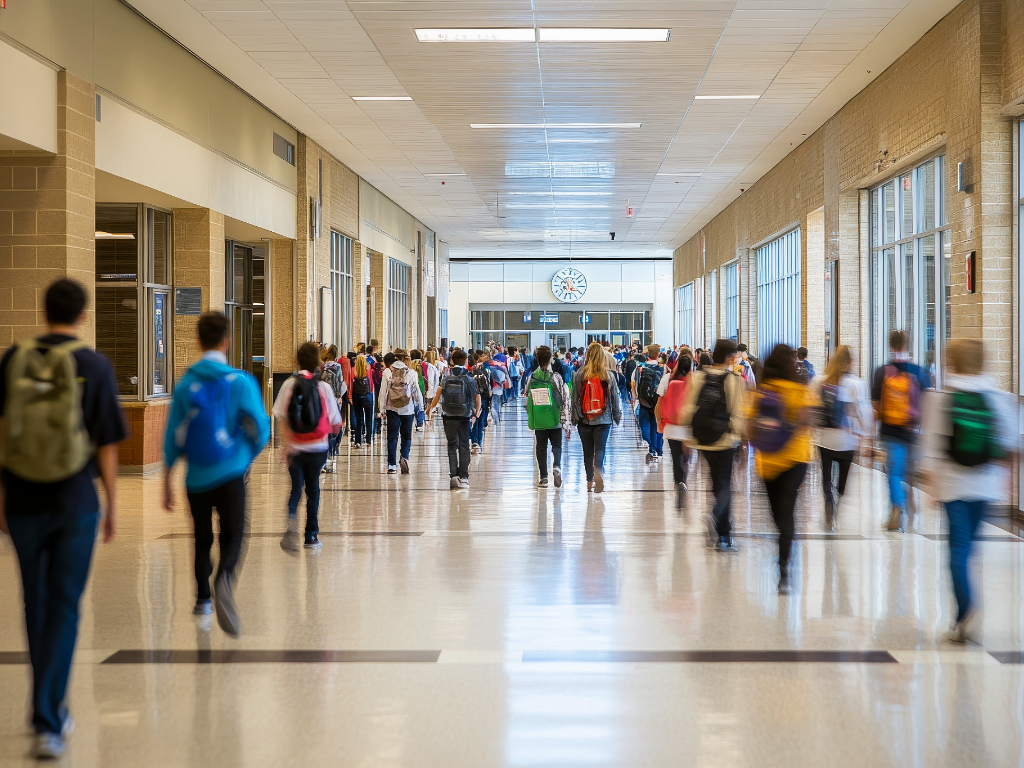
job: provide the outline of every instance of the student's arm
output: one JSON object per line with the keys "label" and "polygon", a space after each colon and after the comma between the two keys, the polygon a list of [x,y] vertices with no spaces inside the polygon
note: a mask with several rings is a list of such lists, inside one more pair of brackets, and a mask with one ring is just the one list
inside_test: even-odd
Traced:
{"label": "student's arm", "polygon": [[621,423],[622,418],[621,399],[615,377],[610,372],[609,377],[609,397],[611,401],[612,417],[614,422],[617,424]]}
{"label": "student's arm", "polygon": [[105,543],[113,540],[116,533],[117,523],[117,474],[119,458],[117,444],[111,443],[97,448],[97,461],[101,482],[104,487],[107,498],[107,510],[102,523],[103,539]]}

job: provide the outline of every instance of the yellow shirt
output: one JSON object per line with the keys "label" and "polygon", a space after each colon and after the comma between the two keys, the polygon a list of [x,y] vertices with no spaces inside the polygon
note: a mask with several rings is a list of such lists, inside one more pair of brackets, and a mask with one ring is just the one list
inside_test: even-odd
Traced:
{"label": "yellow shirt", "polygon": [[[797,427],[790,439],[780,451],[773,453],[755,452],[755,465],[758,472],[765,480],[771,480],[798,463],[808,463],[811,459],[811,446],[812,428],[808,425]],[[795,422],[801,418],[801,413],[817,405],[817,400],[805,384],[775,379],[761,385],[748,400],[746,408],[746,416],[748,420],[756,417],[761,390],[770,390],[781,394],[785,408],[785,416],[788,421]]]}

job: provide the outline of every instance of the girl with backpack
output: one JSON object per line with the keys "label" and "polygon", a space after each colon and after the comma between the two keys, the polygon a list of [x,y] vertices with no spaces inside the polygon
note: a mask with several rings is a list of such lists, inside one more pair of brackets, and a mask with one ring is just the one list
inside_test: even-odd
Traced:
{"label": "girl with backpack", "polygon": [[[316,377],[330,386],[335,397],[344,424],[345,421],[345,410],[343,406],[348,389],[341,364],[337,361],[338,349],[335,344],[321,351],[321,364]],[[341,439],[341,433],[328,435],[328,459],[322,471],[329,473],[334,473],[336,469],[336,459]]]}
{"label": "girl with backpack", "polygon": [[[822,470],[822,486],[825,498],[825,525],[828,530],[835,531],[838,503],[844,494],[851,465],[858,449],[865,440],[866,455],[870,455],[870,441],[874,425],[868,390],[864,381],[852,374],[853,359],[849,346],[841,345],[834,352],[828,363],[824,374],[815,378],[811,384],[811,393],[819,403],[816,438]],[[833,465],[838,466],[838,484],[833,483]]]}
{"label": "girl with backpack", "polygon": [[374,388],[371,369],[364,354],[359,354],[353,368],[353,379],[351,389],[351,402],[354,449],[359,449],[365,444],[369,448],[372,442],[374,415]]}
{"label": "girl with backpack", "polygon": [[525,404],[528,417],[528,426],[535,434],[535,448],[540,474],[539,487],[548,488],[547,444],[551,445],[554,487],[560,487],[562,481],[560,468],[562,449],[562,429],[568,434],[571,417],[570,406],[570,393],[561,376],[551,370],[551,349],[545,345],[537,349],[538,370],[532,373],[527,383]]}
{"label": "girl with backpack", "polygon": [[584,455],[584,465],[587,478],[587,490],[602,493],[604,486],[603,474],[605,453],[612,422],[620,424],[622,416],[621,402],[616,381],[607,368],[604,350],[600,343],[594,342],[588,347],[583,364],[573,377],[571,397],[571,422],[578,427]]}
{"label": "girl with backpack", "polygon": [[687,471],[690,452],[683,442],[688,436],[688,430],[683,425],[686,389],[693,362],[690,356],[684,354],[676,358],[671,376],[663,376],[657,388],[658,399],[655,408],[655,416],[664,437],[669,443],[672,460],[673,478],[677,491],[676,499],[677,509],[682,509],[685,501]]}
{"label": "girl with backpack", "polygon": [[[410,474],[408,459],[410,454],[414,421],[417,408],[423,410],[424,404],[416,373],[409,366],[411,361],[405,349],[396,349],[394,354],[395,360],[383,373],[379,391],[378,410],[386,420],[388,461],[387,474]],[[400,460],[398,450],[400,438],[401,449]]]}
{"label": "girl with backpack", "polygon": [[779,594],[790,594],[789,563],[795,529],[794,514],[797,495],[811,457],[811,433],[812,411],[816,401],[798,371],[795,350],[784,344],[777,344],[764,364],[760,385],[752,394],[747,405],[747,436],[755,450],[755,467],[765,483],[771,512],[779,532]]}

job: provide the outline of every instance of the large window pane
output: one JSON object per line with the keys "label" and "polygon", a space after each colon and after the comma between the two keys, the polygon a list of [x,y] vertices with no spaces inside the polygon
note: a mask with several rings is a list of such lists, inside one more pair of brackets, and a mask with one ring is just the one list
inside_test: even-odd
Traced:
{"label": "large window pane", "polygon": [[558,312],[558,330],[579,330],[583,329],[583,325],[580,311],[564,311]]}
{"label": "large window pane", "polygon": [[504,313],[505,330],[542,330],[543,326],[540,321],[541,312],[537,310],[509,310]]}
{"label": "large window pane", "polygon": [[500,311],[473,311],[471,314],[471,326],[473,330],[480,330],[484,331],[491,330],[504,330],[504,313]]}
{"label": "large window pane", "polygon": [[138,208],[134,206],[96,206],[96,235],[95,248],[96,278],[98,282],[134,280],[138,280]]}
{"label": "large window pane", "polygon": [[149,225],[149,253],[152,272],[147,282],[163,285],[169,285],[172,281],[170,269],[171,239],[171,214],[151,209],[147,210]]}
{"label": "large window pane", "polygon": [[800,230],[796,229],[757,250],[757,284],[758,354],[761,360],[765,360],[775,345],[781,342],[797,348],[800,344],[801,322],[800,251]]}
{"label": "large window pane", "polygon": [[935,293],[936,278],[935,267],[935,235],[923,239],[921,244],[923,273],[921,283],[921,287],[923,295],[924,315],[923,362],[934,377],[936,360],[936,316]]}
{"label": "large window pane", "polygon": [[908,174],[903,176],[899,179],[899,183],[901,195],[901,210],[902,214],[901,221],[900,239],[910,236],[915,232],[914,221],[913,189],[912,176]]}
{"label": "large window pane", "polygon": [[896,237],[895,182],[891,182],[882,188],[884,222],[883,223],[883,243],[887,244],[895,241]]}
{"label": "large window pane", "polygon": [[587,331],[605,331],[609,330],[609,317],[608,312],[587,312],[589,319],[587,326]]}
{"label": "large window pane", "polygon": [[633,316],[633,312],[612,312],[610,315],[610,329],[614,331],[617,330],[633,330],[634,326]]}
{"label": "large window pane", "polygon": [[936,228],[936,194],[935,161],[930,161],[919,169],[918,177],[920,185],[922,216],[920,231],[926,232]]}
{"label": "large window pane", "polygon": [[119,395],[138,395],[138,293],[136,287],[117,287],[97,286],[96,291],[96,349],[106,355],[113,362]]}

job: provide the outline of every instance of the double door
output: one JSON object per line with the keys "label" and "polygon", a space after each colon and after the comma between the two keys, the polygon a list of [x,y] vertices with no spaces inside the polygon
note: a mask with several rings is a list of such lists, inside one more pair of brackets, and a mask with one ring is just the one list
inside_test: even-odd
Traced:
{"label": "double door", "polygon": [[263,393],[266,382],[266,263],[264,246],[227,241],[225,250],[226,260],[225,289],[225,313],[229,321],[230,341],[227,357],[232,366],[251,373],[256,379]]}

